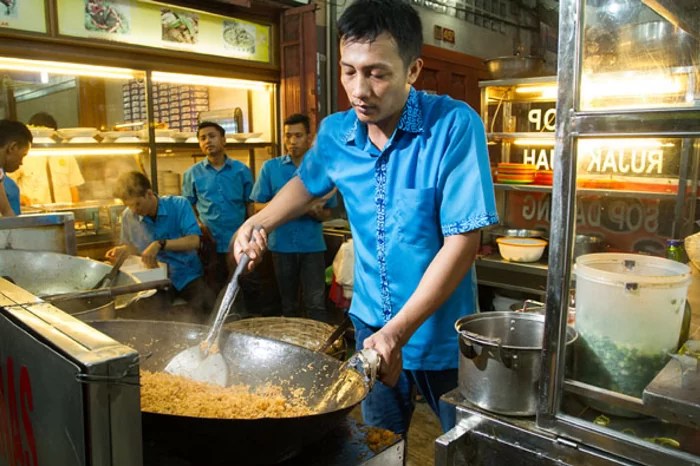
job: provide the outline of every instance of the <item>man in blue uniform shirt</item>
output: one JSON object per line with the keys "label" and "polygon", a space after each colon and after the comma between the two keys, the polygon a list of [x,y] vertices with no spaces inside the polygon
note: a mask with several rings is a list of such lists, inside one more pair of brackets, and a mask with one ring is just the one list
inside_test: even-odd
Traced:
{"label": "man in blue uniform shirt", "polygon": [[[301,288],[303,308],[312,319],[327,321],[325,305],[325,260],[324,253],[326,249],[321,222],[330,218],[330,209],[338,204],[334,194],[329,201],[316,204],[306,215],[282,225],[270,235],[269,248],[272,253],[276,279],[282,303],[282,314],[289,317],[301,315],[298,297]],[[300,114],[293,114],[284,121],[284,141],[288,154],[264,162],[251,194],[251,200],[260,203],[268,203],[295,174],[311,144],[310,124],[308,116]]]}
{"label": "man in blue uniform shirt", "polygon": [[[477,311],[474,263],[480,240],[479,229],[498,222],[484,129],[479,115],[464,102],[416,91],[413,87],[421,70],[422,27],[418,13],[403,0],[355,0],[339,18],[341,80],[353,109],[328,116],[322,123],[315,142],[302,163],[298,173],[263,210],[250,219],[238,230],[233,250],[237,258],[246,250],[254,267],[266,245],[267,232],[305,212],[309,205],[336,186],[343,196],[352,233],[355,252],[354,292],[350,312],[355,328],[358,348],[374,348],[382,358],[379,381],[363,402],[364,422],[406,435],[414,406],[413,392],[416,388],[437,414],[445,431],[454,425],[454,409],[438,400],[444,393],[457,387],[458,339],[453,326],[457,318]],[[263,231],[253,231],[254,225],[262,225]]]}
{"label": "man in blue uniform shirt", "polygon": [[108,259],[114,260],[120,251],[126,249],[131,255],[140,255],[143,263],[148,268],[158,267],[158,261],[168,264],[168,274],[175,292],[175,297],[182,297],[197,314],[197,320],[205,322],[214,308],[215,298],[213,291],[204,283],[202,265],[197,253],[201,232],[189,202],[181,196],[157,196],[153,191],[147,177],[141,172],[133,171],[122,174],[116,182],[114,195],[123,201],[127,208],[122,212],[121,233],[121,245],[109,250],[106,255]]}
{"label": "man in blue uniform shirt", "polygon": [[216,123],[206,121],[199,124],[197,134],[200,147],[207,158],[189,168],[184,174],[183,179],[182,194],[195,208],[200,221],[209,231],[216,242],[217,259],[216,270],[216,283],[212,284],[217,292],[227,283],[229,272],[226,256],[233,233],[239,228],[249,214],[249,198],[253,184],[253,178],[250,169],[242,163],[228,157],[225,150],[226,138],[224,128]]}

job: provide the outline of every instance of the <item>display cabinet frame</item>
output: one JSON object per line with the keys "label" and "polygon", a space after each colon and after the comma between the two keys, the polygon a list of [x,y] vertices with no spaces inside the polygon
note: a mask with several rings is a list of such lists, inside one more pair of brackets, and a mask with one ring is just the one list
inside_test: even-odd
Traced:
{"label": "display cabinet frame", "polygon": [[[586,385],[565,380],[565,355],[564,346],[573,262],[572,255],[576,217],[576,195],[577,139],[589,137],[653,136],[661,137],[700,138],[700,129],[697,125],[699,114],[697,108],[580,111],[582,64],[582,49],[586,0],[570,0],[560,2],[557,122],[555,134],[554,181],[552,189],[552,216],[546,302],[546,322],[542,356],[542,374],[540,382],[537,427],[556,433],[558,440],[575,448],[581,445],[595,448],[632,462],[650,465],[698,465],[698,457],[689,453],[669,448],[606,428],[563,412],[561,408],[565,391],[579,393],[613,402],[620,406],[640,409],[636,399]],[[693,160],[691,173],[680,172],[679,186],[693,176],[697,176],[697,160]],[[697,189],[697,180],[694,181],[693,192]]]}

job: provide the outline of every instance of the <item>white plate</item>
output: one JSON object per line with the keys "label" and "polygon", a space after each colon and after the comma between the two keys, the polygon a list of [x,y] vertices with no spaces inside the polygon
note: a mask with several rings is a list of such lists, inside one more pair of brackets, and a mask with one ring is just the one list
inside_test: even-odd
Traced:
{"label": "white plate", "polygon": [[177,141],[172,137],[162,136],[156,136],[155,141],[157,143],[173,143]]}
{"label": "white plate", "polygon": [[57,134],[64,139],[72,139],[80,137],[94,138],[100,132],[95,128],[91,128],[81,127],[79,128],[65,128],[57,130]]}
{"label": "white plate", "polygon": [[191,138],[195,138],[196,140],[196,133],[194,132],[175,132],[173,136],[176,140],[180,140],[185,141]]}
{"label": "white plate", "polygon": [[189,143],[197,143],[199,142],[197,137],[195,136],[191,136],[193,137],[190,137],[184,142]]}
{"label": "white plate", "polygon": [[33,143],[36,144],[55,144],[56,142],[53,138],[49,137],[33,137]]}
{"label": "white plate", "polygon": [[125,137],[121,137],[117,138],[112,142],[119,143],[138,143],[143,141],[139,138],[135,136],[127,136]]}
{"label": "white plate", "polygon": [[227,136],[227,140],[228,142],[230,138],[231,139],[236,142],[244,142],[248,139],[261,137],[262,133],[260,132],[257,133],[234,133]]}
{"label": "white plate", "polygon": [[104,132],[101,134],[103,138],[111,140],[116,140],[126,138],[134,138],[138,139],[140,132],[138,131],[110,131],[108,132]]}
{"label": "white plate", "polygon": [[71,143],[94,143],[98,141],[93,137],[85,136],[80,136],[78,137],[74,137],[70,138],[68,142]]}
{"label": "white plate", "polygon": [[31,126],[27,125],[34,138],[52,138],[56,132],[53,128],[36,126]]}

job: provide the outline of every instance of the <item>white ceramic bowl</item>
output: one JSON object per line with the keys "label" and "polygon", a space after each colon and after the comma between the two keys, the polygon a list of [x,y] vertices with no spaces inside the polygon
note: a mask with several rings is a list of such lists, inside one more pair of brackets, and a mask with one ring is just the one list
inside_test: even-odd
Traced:
{"label": "white ceramic bowl", "polygon": [[537,262],[542,256],[548,241],[538,238],[506,237],[496,238],[500,254],[505,260],[516,262]]}

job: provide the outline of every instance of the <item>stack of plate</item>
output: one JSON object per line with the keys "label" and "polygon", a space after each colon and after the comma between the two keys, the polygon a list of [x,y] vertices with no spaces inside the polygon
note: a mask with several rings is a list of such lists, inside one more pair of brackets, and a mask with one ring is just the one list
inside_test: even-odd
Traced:
{"label": "stack of plate", "polygon": [[535,180],[536,166],[531,164],[513,163],[507,163],[503,162],[498,164],[498,168],[496,178],[497,183],[514,184],[527,184],[531,183]]}
{"label": "stack of plate", "polygon": [[553,183],[553,170],[540,170],[535,173],[534,183],[540,185],[544,185],[551,186]]}

